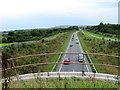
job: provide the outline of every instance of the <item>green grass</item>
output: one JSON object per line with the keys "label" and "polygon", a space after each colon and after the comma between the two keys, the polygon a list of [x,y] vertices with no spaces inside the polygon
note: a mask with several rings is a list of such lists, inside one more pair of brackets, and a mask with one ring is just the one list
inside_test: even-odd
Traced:
{"label": "green grass", "polygon": [[59,34],[55,34],[55,35],[44,38],[43,37],[44,40],[53,39],[60,36],[64,34],[65,33],[57,33]]}
{"label": "green grass", "polygon": [[[58,37],[64,34],[65,33],[57,33],[59,34],[55,34],[55,35],[44,38],[42,39],[46,40],[53,39]],[[0,46],[7,46],[12,44],[16,44],[18,42],[14,42],[12,43],[0,43]],[[28,42],[27,40],[26,42]]]}
{"label": "green grass", "polygon": [[89,52],[87,47],[82,38],[81,37],[83,33],[82,32],[78,32],[80,33],[77,33],[78,37],[83,48],[84,52],[88,51]]}
{"label": "green grass", "polygon": [[116,88],[120,89],[120,88],[117,83],[112,82],[108,81],[104,81],[89,79],[81,79],[73,77],[74,78],[69,79],[65,78],[65,79],[58,80],[60,79],[49,79],[45,80],[37,79],[25,81],[20,81],[18,82],[19,81],[14,81],[10,83],[10,88]]}
{"label": "green grass", "polygon": [[[79,39],[82,47],[84,51],[85,54],[87,50],[88,53],[89,51],[89,50],[81,36],[84,34],[82,32],[78,32],[80,33],[77,33]],[[90,63],[90,61],[87,55],[86,56],[89,63]],[[94,71],[92,64],[91,66],[90,64],[92,71]],[[90,56],[90,58],[91,58],[91,57]]]}
{"label": "green grass", "polygon": [[7,46],[12,44],[14,43],[1,43],[0,46]]}
{"label": "green grass", "polygon": [[[79,38],[84,51],[85,52],[87,51],[89,53],[101,53],[110,54],[117,55],[118,53],[118,42],[108,41],[107,39],[107,41],[93,37],[87,34],[80,31],[78,34],[78,36]],[[107,64],[114,65],[118,65],[118,59],[116,58],[104,56],[101,56],[89,55],[91,59],[94,64]],[[114,74],[118,74],[118,69],[114,67],[100,66],[95,65],[96,68],[99,73],[105,73]],[[88,60],[89,62],[89,59]],[[92,69],[93,71],[93,68]]]}
{"label": "green grass", "polygon": [[[62,51],[67,49],[65,49],[67,46],[69,41],[68,41],[71,35],[74,31],[69,31],[71,32],[67,32],[63,34],[58,34],[60,35],[51,40],[44,40],[43,42],[33,43],[28,44],[30,43],[28,43],[16,46],[17,47],[12,46],[8,46],[3,49],[4,55],[5,53],[4,57],[7,53],[9,53],[11,57],[17,57],[21,56],[30,55],[44,53],[53,53],[62,52]],[[57,59],[59,55],[47,55],[49,56],[45,56],[29,57],[20,59],[16,59],[16,66],[19,66],[29,64],[41,63],[46,62],[56,62]],[[36,72],[51,71],[54,65],[55,64],[50,64],[52,65],[47,65],[35,66],[23,67],[19,69],[17,69],[18,74],[22,74]],[[8,62],[8,67],[12,67],[11,61]],[[15,74],[14,73],[11,69],[11,74],[10,74],[11,76]]]}
{"label": "green grass", "polygon": [[[67,34],[68,36],[66,40],[65,39],[65,43],[63,43],[62,47],[57,51],[60,52],[65,52],[68,45],[71,37],[74,31],[73,31],[71,32],[70,32]],[[56,62],[59,56],[60,55],[54,55],[52,59],[49,61]],[[55,65],[49,65],[49,68],[52,70],[51,68],[55,67],[53,66]],[[55,69],[52,71],[56,71],[56,67]],[[59,61],[61,59],[60,57]],[[63,56],[62,54],[61,57]],[[57,65],[56,66],[57,68]]]}
{"label": "green grass", "polygon": [[90,37],[94,37],[99,39],[103,39],[104,38],[106,40],[119,41],[120,39],[118,38],[108,37],[103,35],[97,34],[84,30],[84,32],[82,29],[82,31],[86,36]]}

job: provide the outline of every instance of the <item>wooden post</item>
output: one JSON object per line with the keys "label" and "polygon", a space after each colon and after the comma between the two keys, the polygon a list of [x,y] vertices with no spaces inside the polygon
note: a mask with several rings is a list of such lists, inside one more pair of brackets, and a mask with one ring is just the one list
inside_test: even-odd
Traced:
{"label": "wooden post", "polygon": [[[17,79],[18,80],[19,80],[16,68],[15,71],[14,69]],[[15,68],[16,66],[15,67],[15,62],[16,61],[12,60],[13,67]]]}
{"label": "wooden post", "polygon": [[8,83],[9,85],[9,82],[7,78],[7,59],[2,59],[2,64],[3,70],[4,74],[3,72],[3,78],[4,76],[5,80],[2,84],[2,89],[8,89],[9,88]]}
{"label": "wooden post", "polygon": [[58,77],[60,81],[60,73],[58,73]]}
{"label": "wooden post", "polygon": [[82,76],[85,76],[84,67],[84,61],[85,63],[84,59],[84,55],[83,53],[83,58],[82,69]]}

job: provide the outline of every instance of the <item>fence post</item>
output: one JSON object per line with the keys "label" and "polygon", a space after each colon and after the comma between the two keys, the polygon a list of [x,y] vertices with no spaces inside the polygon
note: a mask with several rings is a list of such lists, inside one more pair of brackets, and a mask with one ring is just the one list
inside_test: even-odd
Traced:
{"label": "fence post", "polygon": [[3,78],[4,76],[5,80],[2,84],[2,89],[8,89],[10,87],[8,86],[9,82],[7,76],[7,59],[2,59],[2,64],[3,70],[4,74],[3,72]]}
{"label": "fence post", "polygon": [[84,55],[83,53],[83,58],[82,69],[82,76],[85,76],[84,67],[84,61],[85,63],[84,59]]}
{"label": "fence post", "polygon": [[60,73],[58,71],[58,77],[60,81]]}
{"label": "fence post", "polygon": [[49,70],[47,73],[48,76],[51,76],[49,74]]}
{"label": "fence post", "polygon": [[[15,68],[15,73],[17,78],[18,81],[19,79],[19,74],[18,76],[17,71]],[[16,67],[14,58],[12,61],[12,63],[14,68]]]}
{"label": "fence post", "polygon": [[94,73],[93,78],[94,81],[95,79],[95,73],[97,72],[92,72]]}

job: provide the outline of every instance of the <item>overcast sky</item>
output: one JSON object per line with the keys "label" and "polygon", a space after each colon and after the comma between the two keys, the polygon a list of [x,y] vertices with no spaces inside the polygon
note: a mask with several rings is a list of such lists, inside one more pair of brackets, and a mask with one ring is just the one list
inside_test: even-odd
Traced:
{"label": "overcast sky", "polygon": [[118,22],[118,1],[120,0],[0,0],[0,17],[3,17],[0,19],[0,23],[2,23],[2,30],[11,30],[18,29],[31,28],[35,28],[52,27],[62,25],[91,25],[98,24],[101,22],[106,23],[110,23],[117,24]]}

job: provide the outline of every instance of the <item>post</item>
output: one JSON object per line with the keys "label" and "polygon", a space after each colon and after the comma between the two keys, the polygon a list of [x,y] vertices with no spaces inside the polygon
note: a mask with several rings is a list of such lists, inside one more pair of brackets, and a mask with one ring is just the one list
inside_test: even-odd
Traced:
{"label": "post", "polygon": [[[13,59],[12,61],[13,67],[17,67],[15,65],[15,61]],[[15,71],[15,72],[17,79],[18,80],[19,80],[16,68]]]}
{"label": "post", "polygon": [[49,76],[48,64],[48,58],[46,53],[46,63],[47,75]]}
{"label": "post", "polygon": [[60,73],[58,73],[58,77],[60,81]]}
{"label": "post", "polygon": [[5,80],[2,84],[2,89],[8,89],[9,88],[8,84],[9,82],[7,78],[7,59],[2,59],[2,66],[3,70],[4,74],[3,72],[3,78],[4,76]]}
{"label": "post", "polygon": [[84,55],[83,53],[83,58],[82,69],[82,76],[85,76],[84,67]]}

